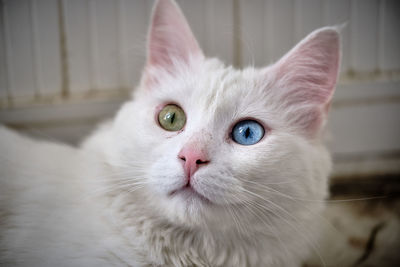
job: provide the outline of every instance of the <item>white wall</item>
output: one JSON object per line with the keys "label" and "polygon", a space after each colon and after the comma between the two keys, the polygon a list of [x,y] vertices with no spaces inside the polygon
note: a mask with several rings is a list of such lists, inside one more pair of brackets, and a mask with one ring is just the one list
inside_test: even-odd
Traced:
{"label": "white wall", "polygon": [[[343,60],[341,76],[333,104],[330,123],[331,135],[330,145],[334,154],[336,175],[400,172],[400,1],[394,0],[178,0],[206,54],[222,58],[225,62],[239,66],[249,65],[264,66],[277,59],[298,41],[315,28],[328,25],[348,23],[343,32]],[[146,32],[153,0],[2,0],[0,16],[0,122],[41,135],[71,142],[75,142],[90,131],[95,123],[113,114],[138,80],[143,63]]]}

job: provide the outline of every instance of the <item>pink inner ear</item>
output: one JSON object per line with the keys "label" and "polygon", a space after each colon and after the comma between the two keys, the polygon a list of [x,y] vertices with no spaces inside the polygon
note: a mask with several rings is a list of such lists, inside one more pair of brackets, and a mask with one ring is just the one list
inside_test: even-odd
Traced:
{"label": "pink inner ear", "polygon": [[323,121],[322,119],[328,109],[335,87],[339,70],[340,52],[339,36],[337,30],[333,28],[323,28],[312,33],[302,41],[282,58],[273,68],[275,70],[277,87],[279,88],[280,101],[292,110],[296,110],[296,114],[292,114],[294,122],[309,132],[313,132],[318,130]]}
{"label": "pink inner ear", "polygon": [[331,98],[336,84],[339,66],[340,53],[339,52],[339,36],[337,31],[331,28],[327,28],[312,33],[295,47],[276,64],[277,68],[277,79],[284,82],[287,88],[287,96],[291,103],[327,104]]}
{"label": "pink inner ear", "polygon": [[202,57],[204,56],[198,45],[196,40],[193,35],[188,24],[181,11],[174,1],[170,0],[158,0],[155,5],[153,12],[152,23],[149,33],[148,55],[147,66],[161,68],[169,70],[174,63],[174,61],[182,62],[189,65],[191,58]]}

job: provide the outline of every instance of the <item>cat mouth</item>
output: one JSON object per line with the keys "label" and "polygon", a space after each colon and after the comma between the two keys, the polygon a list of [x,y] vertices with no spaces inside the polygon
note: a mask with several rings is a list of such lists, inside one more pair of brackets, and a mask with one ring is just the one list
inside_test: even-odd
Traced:
{"label": "cat mouth", "polygon": [[176,190],[174,190],[168,195],[172,197],[177,196],[183,197],[185,200],[189,200],[198,199],[207,204],[212,204],[211,200],[206,197],[197,191],[194,187],[190,185],[186,185]]}

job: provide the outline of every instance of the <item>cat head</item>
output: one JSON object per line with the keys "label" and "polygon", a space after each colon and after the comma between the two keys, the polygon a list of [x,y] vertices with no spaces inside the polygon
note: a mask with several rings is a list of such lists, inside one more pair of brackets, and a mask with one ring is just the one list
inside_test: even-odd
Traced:
{"label": "cat head", "polygon": [[[269,224],[279,226],[285,220],[291,220],[288,214],[297,218],[306,217],[309,212],[320,208],[321,202],[327,195],[327,179],[330,169],[330,158],[321,140],[327,113],[337,79],[340,55],[338,32],[336,28],[328,27],[314,31],[298,44],[275,64],[259,69],[251,67],[240,70],[225,66],[218,59],[206,59],[178,6],[171,0],[158,0],[154,8],[148,39],[147,61],[140,85],[135,92],[134,99],[123,106],[114,122],[113,131],[113,164],[131,176],[135,196],[140,196],[141,207],[171,222],[193,227],[213,227],[239,230],[244,224],[261,225]],[[300,199],[316,200],[304,203]]]}

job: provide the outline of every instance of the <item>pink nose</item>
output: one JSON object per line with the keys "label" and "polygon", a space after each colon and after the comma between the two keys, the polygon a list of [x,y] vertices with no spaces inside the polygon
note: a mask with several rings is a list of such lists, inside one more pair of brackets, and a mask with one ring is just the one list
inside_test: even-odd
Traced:
{"label": "pink nose", "polygon": [[182,161],[184,169],[185,174],[188,180],[188,184],[190,181],[190,179],[193,175],[201,166],[206,165],[209,161],[208,157],[205,151],[201,149],[198,149],[196,146],[190,145],[182,148],[183,149],[179,152],[178,156]]}

